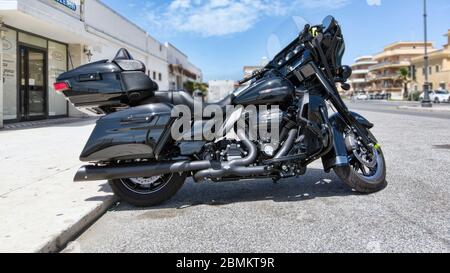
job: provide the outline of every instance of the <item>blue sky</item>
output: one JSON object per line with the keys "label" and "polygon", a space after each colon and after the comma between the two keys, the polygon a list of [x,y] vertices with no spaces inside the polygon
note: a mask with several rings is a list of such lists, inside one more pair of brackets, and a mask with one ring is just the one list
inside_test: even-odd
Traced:
{"label": "blue sky", "polygon": [[[101,0],[106,4],[149,32],[153,36],[162,42],[169,41],[188,55],[191,61],[203,70],[205,80],[216,79],[230,79],[237,80],[243,77],[242,66],[259,64],[263,56],[270,56],[273,47],[270,39],[275,33],[282,39],[295,32],[293,17],[315,24],[320,22],[326,15],[333,14],[343,26],[347,49],[344,61],[349,65],[357,56],[377,53],[386,45],[396,41],[423,40],[423,0],[417,0],[126,0]],[[447,42],[444,35],[450,27],[450,0],[428,0],[429,20],[429,38],[439,48]]]}

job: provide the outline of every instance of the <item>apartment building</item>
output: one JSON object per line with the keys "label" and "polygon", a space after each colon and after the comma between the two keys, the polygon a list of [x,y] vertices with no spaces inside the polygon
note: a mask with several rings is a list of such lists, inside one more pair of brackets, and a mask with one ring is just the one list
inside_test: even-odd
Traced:
{"label": "apartment building", "polygon": [[173,45],[169,43],[166,43],[165,46],[167,49],[167,58],[169,66],[169,88],[173,90],[180,89],[184,89],[184,84],[189,81],[196,82],[200,82],[203,80],[202,71],[194,65],[189,61],[188,56],[178,49]]}
{"label": "apartment building", "polygon": [[[424,42],[396,42],[396,43],[386,46],[382,52],[377,54],[373,58],[378,64],[369,67],[369,74],[370,92],[390,94],[392,98],[396,98],[399,99],[403,97],[403,83],[399,75],[399,69],[404,68],[409,69],[411,65],[411,60],[415,57],[423,56],[425,47]],[[427,45],[429,52],[434,52],[433,43],[429,42]]]}
{"label": "apartment building", "polygon": [[[433,52],[429,54],[429,79],[430,89],[437,89],[450,90],[450,29],[447,33],[448,40],[447,44],[441,49]],[[423,55],[418,57],[412,58],[411,63],[411,70],[412,74],[411,77],[413,81],[412,86],[413,91],[422,91],[425,83],[425,76],[424,59]]]}
{"label": "apartment building", "polygon": [[370,87],[368,76],[370,67],[378,63],[373,59],[373,56],[362,56],[355,59],[355,63],[351,65],[353,72],[351,77],[348,82],[352,86],[351,92],[365,92],[369,91]]}
{"label": "apartment building", "polygon": [[[143,61],[147,68],[148,75],[157,82],[161,90],[166,90],[170,88],[173,81],[169,73],[172,48],[156,40],[145,31],[99,1],[95,0],[1,0],[0,4],[0,31],[2,42],[0,49],[0,83],[0,118],[0,129],[4,122],[13,122],[81,115],[77,110],[67,103],[64,97],[53,90],[53,83],[60,74],[68,70],[83,64],[100,60],[113,58],[118,50],[123,47],[128,49],[135,59]],[[183,57],[180,63],[187,64],[187,70],[194,72],[190,76],[201,80],[201,71],[187,62],[187,56],[182,53]]]}

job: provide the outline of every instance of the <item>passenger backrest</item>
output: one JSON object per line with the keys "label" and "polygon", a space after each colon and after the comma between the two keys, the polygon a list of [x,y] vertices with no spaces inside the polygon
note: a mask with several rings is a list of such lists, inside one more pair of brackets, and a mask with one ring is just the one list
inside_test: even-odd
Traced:
{"label": "passenger backrest", "polygon": [[127,49],[123,48],[118,51],[118,52],[113,60],[113,62],[119,66],[122,70],[127,71],[140,71],[145,73],[146,72],[146,68],[144,64],[140,61],[136,60],[134,60],[132,56]]}
{"label": "passenger backrest", "polygon": [[113,62],[117,64],[122,70],[127,71],[140,71],[145,73],[146,69],[145,65],[140,61],[136,60],[114,60]]}

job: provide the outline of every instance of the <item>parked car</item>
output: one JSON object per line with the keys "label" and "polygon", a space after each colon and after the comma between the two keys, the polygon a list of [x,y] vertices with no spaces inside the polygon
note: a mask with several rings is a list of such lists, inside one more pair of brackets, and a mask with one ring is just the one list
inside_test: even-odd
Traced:
{"label": "parked car", "polygon": [[360,93],[356,95],[356,99],[359,100],[368,100],[369,98],[370,97],[366,94],[364,93]]}
{"label": "parked car", "polygon": [[[435,103],[446,103],[450,102],[450,92],[446,90],[432,90],[434,91],[430,91],[429,96],[430,94],[430,100]],[[424,98],[424,94],[423,92],[420,96],[420,100],[423,100]]]}
{"label": "parked car", "polygon": [[375,99],[378,100],[387,100],[388,98],[388,94],[384,93],[379,93],[375,95]]}

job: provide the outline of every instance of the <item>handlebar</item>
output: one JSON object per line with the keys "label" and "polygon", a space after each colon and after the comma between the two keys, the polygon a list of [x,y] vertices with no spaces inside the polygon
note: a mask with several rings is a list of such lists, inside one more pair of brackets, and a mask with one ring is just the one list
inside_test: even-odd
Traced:
{"label": "handlebar", "polygon": [[267,72],[268,69],[266,68],[261,68],[263,69],[256,70],[251,74],[253,75],[249,77],[238,82],[239,85],[242,85],[253,79],[258,77],[262,75],[266,72]]}

